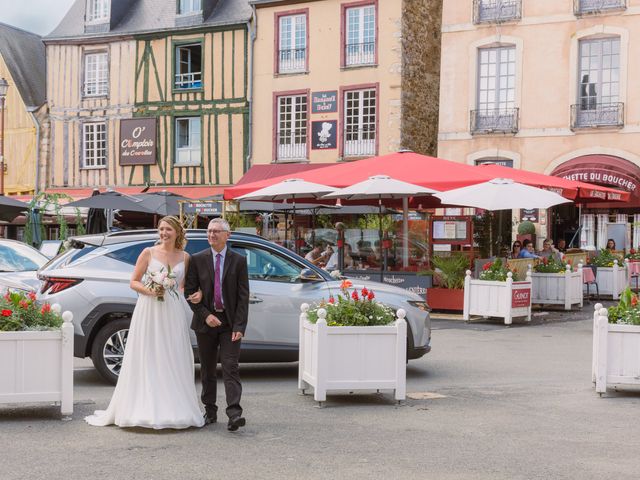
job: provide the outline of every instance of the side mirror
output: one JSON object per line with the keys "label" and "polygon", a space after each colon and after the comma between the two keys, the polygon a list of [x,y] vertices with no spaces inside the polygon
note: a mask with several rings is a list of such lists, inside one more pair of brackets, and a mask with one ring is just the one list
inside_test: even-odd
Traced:
{"label": "side mirror", "polygon": [[322,277],[314,271],[311,269],[303,269],[300,274],[299,277],[302,282],[310,282],[321,281]]}

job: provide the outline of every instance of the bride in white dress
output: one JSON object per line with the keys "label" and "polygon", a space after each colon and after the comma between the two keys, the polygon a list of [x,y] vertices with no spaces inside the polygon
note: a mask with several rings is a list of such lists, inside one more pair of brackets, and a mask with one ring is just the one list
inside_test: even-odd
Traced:
{"label": "bride in white dress", "polygon": [[[122,427],[143,427],[157,429],[169,428],[178,429],[203,426],[204,422],[194,381],[194,360],[189,333],[189,321],[192,313],[182,292],[189,257],[183,249],[186,242],[184,229],[176,217],[165,217],[158,223],[159,244],[143,251],[138,258],[130,284],[132,289],[140,294],[133,313],[121,370],[116,387],[107,410],[99,410],[84,419],[90,424],[96,426],[116,425]],[[176,288],[165,291],[163,295],[143,284],[147,274],[169,270],[175,275]],[[201,292],[197,293],[188,298],[195,303],[201,301]]]}

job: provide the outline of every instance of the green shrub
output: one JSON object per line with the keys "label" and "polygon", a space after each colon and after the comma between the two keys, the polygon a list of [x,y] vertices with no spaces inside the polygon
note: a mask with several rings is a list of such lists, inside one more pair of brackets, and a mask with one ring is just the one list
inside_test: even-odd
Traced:
{"label": "green shrub", "polygon": [[518,225],[518,229],[517,230],[519,235],[535,234],[536,233],[535,224],[530,221],[523,221]]}

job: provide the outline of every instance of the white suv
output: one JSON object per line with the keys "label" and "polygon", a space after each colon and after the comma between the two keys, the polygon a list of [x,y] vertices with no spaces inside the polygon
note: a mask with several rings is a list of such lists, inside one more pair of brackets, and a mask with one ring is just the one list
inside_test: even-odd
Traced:
{"label": "white suv", "polygon": [[[38,300],[61,304],[64,310],[73,311],[75,332],[74,349],[76,358],[91,357],[96,368],[110,382],[115,383],[119,374],[131,316],[138,296],[128,285],[136,260],[144,248],[154,245],[158,238],[156,230],[134,230],[96,235],[87,235],[73,238],[69,249],[43,267],[37,274],[42,283],[38,293]],[[248,326],[242,343],[241,362],[281,362],[298,361],[298,321],[301,303],[318,301],[339,293],[339,283],[325,271],[314,266],[298,255],[258,236],[233,232],[229,240],[230,248],[247,257],[251,293]],[[408,331],[408,359],[419,358],[430,350],[430,322],[426,302],[419,296],[402,289],[380,283],[354,280],[354,287],[374,289],[378,300],[394,308],[403,308],[407,311]],[[205,230],[188,230],[186,251],[192,254],[209,247]],[[196,349],[195,338],[192,334],[192,343]]]}

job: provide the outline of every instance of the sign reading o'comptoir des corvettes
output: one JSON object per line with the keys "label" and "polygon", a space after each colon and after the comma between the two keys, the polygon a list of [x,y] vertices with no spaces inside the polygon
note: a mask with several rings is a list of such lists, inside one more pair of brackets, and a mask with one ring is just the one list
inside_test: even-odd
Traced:
{"label": "sign reading o'comptoir des corvettes", "polygon": [[156,118],[136,118],[134,119],[125,119],[120,121],[120,165],[151,165],[156,163],[156,149],[157,137]]}

